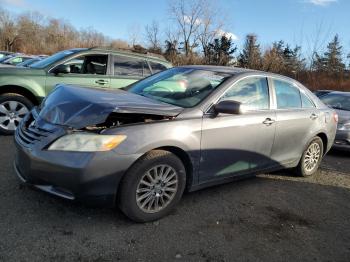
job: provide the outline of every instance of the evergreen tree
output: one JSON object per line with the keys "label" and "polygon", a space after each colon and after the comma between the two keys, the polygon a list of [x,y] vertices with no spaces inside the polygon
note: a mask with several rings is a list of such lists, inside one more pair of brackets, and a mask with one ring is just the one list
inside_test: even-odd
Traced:
{"label": "evergreen tree", "polygon": [[318,71],[324,71],[328,73],[329,74],[342,74],[345,68],[345,65],[342,60],[342,48],[343,48],[340,44],[338,35],[335,35],[335,36],[331,42],[327,45],[327,51],[323,54],[325,55],[321,56],[316,53],[315,52],[315,57],[314,68]]}
{"label": "evergreen tree", "polygon": [[292,49],[287,43],[287,45],[284,49],[283,53],[284,61],[284,68],[287,73],[291,73],[295,75],[299,72],[305,69],[305,59],[301,59],[301,48],[300,46],[296,46]]}
{"label": "evergreen tree", "polygon": [[261,55],[260,46],[257,42],[257,36],[252,34],[250,34],[246,36],[244,47],[238,59],[240,67],[254,69],[261,69],[262,65],[262,59]]}
{"label": "evergreen tree", "polygon": [[233,43],[231,38],[227,38],[224,34],[221,38],[215,38],[213,42],[208,45],[209,49],[209,55],[210,57],[209,62],[210,64],[219,65],[224,65],[222,66],[230,65],[233,58],[232,54],[237,50],[237,46],[236,48]]}

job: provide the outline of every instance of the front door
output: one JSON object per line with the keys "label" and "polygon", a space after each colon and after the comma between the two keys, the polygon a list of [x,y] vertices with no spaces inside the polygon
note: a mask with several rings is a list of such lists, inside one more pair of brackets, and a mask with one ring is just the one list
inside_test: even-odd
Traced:
{"label": "front door", "polygon": [[203,118],[199,182],[247,173],[274,165],[270,157],[272,146],[274,141],[275,129],[275,112],[270,110],[270,99],[267,79],[263,77],[250,77],[239,81],[230,88],[225,93],[220,100],[234,100],[242,103],[243,113],[238,115],[220,114],[214,117],[211,115],[207,115]]}
{"label": "front door", "polygon": [[[107,73],[108,55],[102,54],[91,54],[87,55],[83,55],[73,58],[63,64],[69,68],[70,73],[60,73],[56,74],[52,73],[48,73],[46,81],[46,89],[47,95],[58,84],[78,85],[85,87],[98,87],[105,88],[110,87],[110,77]],[[50,71],[54,71],[52,68]]]}

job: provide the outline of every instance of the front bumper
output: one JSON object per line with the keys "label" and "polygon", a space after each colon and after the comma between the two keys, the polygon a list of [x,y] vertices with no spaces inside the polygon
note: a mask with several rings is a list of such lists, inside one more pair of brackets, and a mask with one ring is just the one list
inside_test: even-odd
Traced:
{"label": "front bumper", "polygon": [[45,130],[53,130],[46,136],[42,136],[30,143],[23,139],[35,133],[28,133],[31,127],[26,127],[26,118],[16,130],[15,139],[16,150],[14,164],[14,168],[21,181],[38,189],[68,200],[75,200],[96,206],[104,206],[111,207],[115,205],[117,190],[120,180],[127,170],[138,157],[138,155],[120,155],[113,151],[92,153],[76,152],[50,151],[46,150],[48,144],[57,138],[57,134],[61,135],[65,131],[59,132],[55,132],[55,126],[50,127],[46,122],[45,126]]}

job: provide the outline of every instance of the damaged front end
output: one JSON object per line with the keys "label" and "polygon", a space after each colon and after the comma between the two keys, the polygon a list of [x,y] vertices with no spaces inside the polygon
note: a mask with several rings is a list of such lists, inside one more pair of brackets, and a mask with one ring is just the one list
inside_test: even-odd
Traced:
{"label": "damaged front end", "polygon": [[59,85],[44,101],[40,109],[39,115],[42,120],[55,125],[64,126],[76,130],[84,130],[98,133],[105,129],[124,125],[144,123],[174,119],[183,109],[179,107],[164,103],[145,97],[120,90],[113,90],[86,88],[74,86]]}

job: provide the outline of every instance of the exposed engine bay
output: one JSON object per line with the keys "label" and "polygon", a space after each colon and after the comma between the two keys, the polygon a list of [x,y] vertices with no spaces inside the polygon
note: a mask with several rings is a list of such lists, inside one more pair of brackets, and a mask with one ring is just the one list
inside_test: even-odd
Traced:
{"label": "exposed engine bay", "polygon": [[86,127],[81,130],[84,130],[98,132],[99,132],[105,129],[110,128],[121,126],[128,125],[143,123],[150,123],[156,121],[170,120],[176,118],[171,116],[155,115],[148,114],[128,113],[111,113],[107,118],[105,122],[100,124],[89,126]]}

